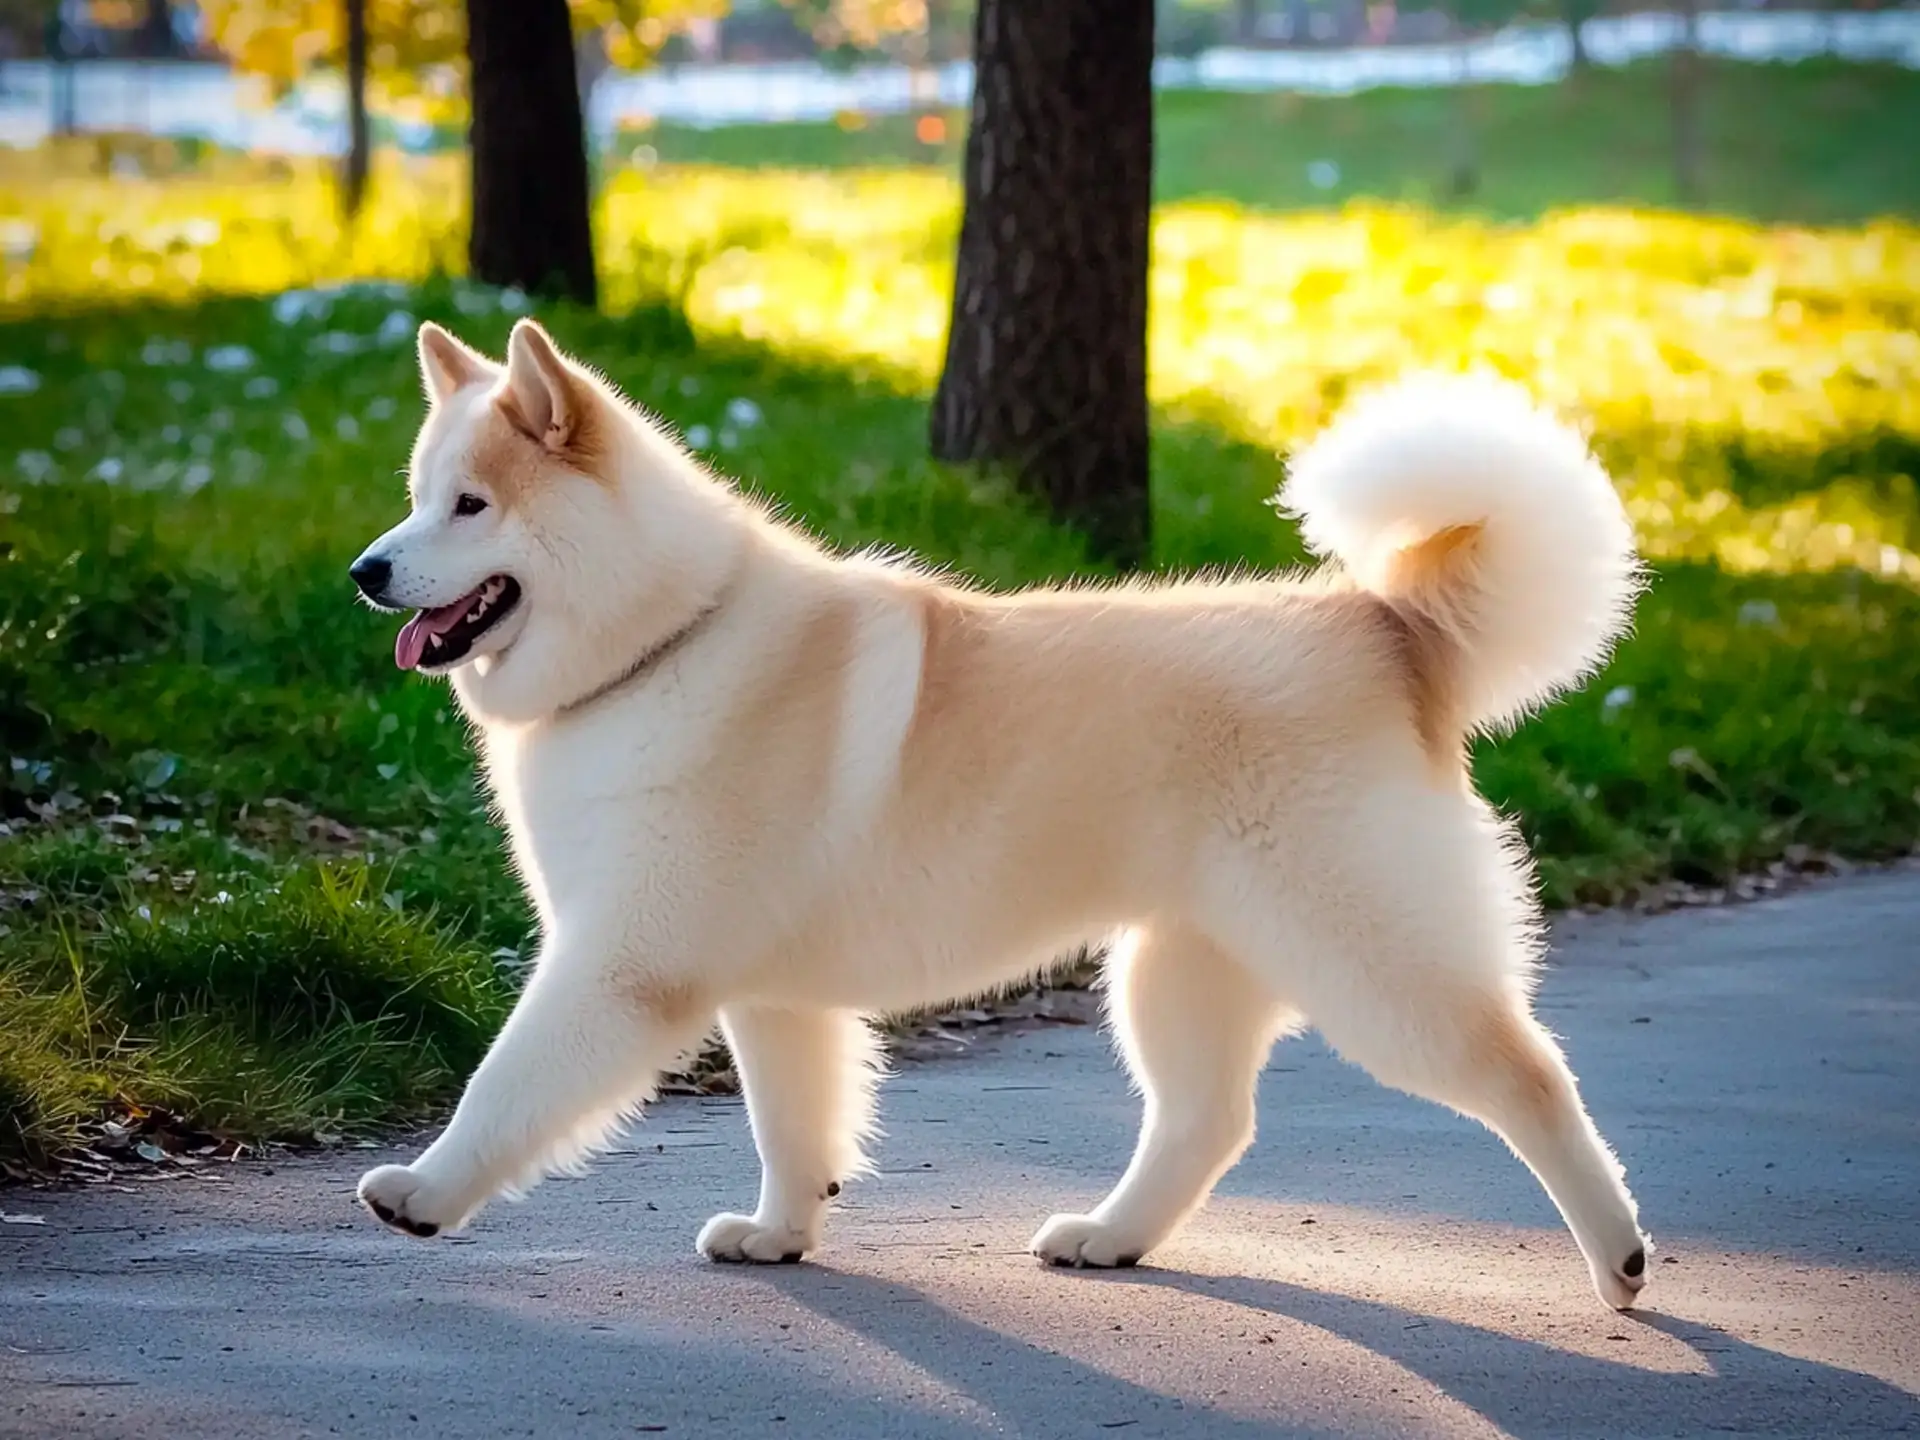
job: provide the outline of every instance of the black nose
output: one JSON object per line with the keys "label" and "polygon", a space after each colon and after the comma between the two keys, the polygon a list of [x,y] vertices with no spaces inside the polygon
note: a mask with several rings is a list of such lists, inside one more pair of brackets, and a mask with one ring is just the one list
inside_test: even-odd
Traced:
{"label": "black nose", "polygon": [[391,562],[384,558],[363,556],[350,567],[350,575],[365,596],[376,600],[386,589],[391,577]]}

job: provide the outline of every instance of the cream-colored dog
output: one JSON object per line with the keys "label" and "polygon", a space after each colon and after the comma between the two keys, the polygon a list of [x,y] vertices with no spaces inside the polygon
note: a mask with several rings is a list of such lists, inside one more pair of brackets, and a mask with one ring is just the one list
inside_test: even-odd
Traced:
{"label": "cream-colored dog", "polygon": [[500,367],[428,324],[419,345],[431,405],[412,460],[412,516],[375,542],[352,569],[375,605],[416,610],[395,645],[399,666],[448,676],[474,730],[544,937],[533,978],[443,1133],[414,1164],[372,1170],[358,1193],[386,1223],[423,1237],[465,1225],[485,1203],[581,1161],[646,1100],[658,1076],[719,1024],[735,1055],[764,1172],[754,1213],[715,1215],[696,1243],[713,1260],[791,1261],[819,1246],[830,1199],[866,1167],[880,1052],[866,1017],[988,991],[1105,937],[1111,1022],[1146,1109],[1132,1165],[1093,1213],[1054,1216],[1031,1248],[1059,1265],[1129,1265],[1169,1238],[1250,1143],[1256,1078],[1274,1041],[1309,1024],[1381,1080],[1483,1120],[1532,1168],[1573,1230],[1603,1301],[1624,1308],[1644,1283],[1647,1248],[1619,1166],[1586,1114],[1563,1055],[1529,1009],[1542,935],[1522,846],[1471,789],[1464,748],[1472,731],[1509,722],[1589,673],[1627,622],[1640,579],[1625,514],[1583,442],[1496,381],[1410,381],[1363,399],[1295,460],[1283,499],[1328,565],[1313,575],[984,594],[892,558],[834,556],[703,470],[669,434],[522,321]]}

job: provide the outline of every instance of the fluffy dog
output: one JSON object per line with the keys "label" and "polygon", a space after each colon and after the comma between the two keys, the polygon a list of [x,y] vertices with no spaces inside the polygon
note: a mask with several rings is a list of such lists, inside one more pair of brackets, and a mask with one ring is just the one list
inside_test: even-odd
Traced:
{"label": "fluffy dog", "polygon": [[1582,441],[1501,382],[1408,380],[1358,401],[1294,461],[1282,499],[1327,565],[1308,575],[982,593],[893,558],[833,555],[708,473],[664,430],[523,320],[498,365],[428,324],[418,346],[431,404],[411,461],[411,516],[372,544],[351,571],[375,606],[413,611],[395,642],[399,667],[448,678],[472,726],[544,938],[528,987],[442,1134],[413,1164],[370,1171],[359,1195],[385,1223],[421,1237],[464,1226],[486,1202],[581,1161],[644,1102],[660,1074],[719,1024],[735,1055],[764,1172],[756,1210],[709,1220],[696,1244],[712,1260],[788,1262],[818,1247],[831,1198],[866,1167],[880,1052],[866,1017],[981,993],[1104,939],[1111,1024],[1145,1107],[1133,1163],[1092,1213],[1053,1216],[1031,1243],[1048,1262],[1130,1265],[1170,1237],[1251,1141],[1256,1078],[1274,1041],[1309,1024],[1380,1080],[1480,1119],[1533,1169],[1577,1238],[1603,1302],[1628,1307],[1645,1280],[1647,1249],[1620,1166],[1591,1123],[1561,1051],[1530,1011],[1543,934],[1522,846],[1470,787],[1466,740],[1515,719],[1588,675],[1627,624],[1641,577],[1623,507]]}

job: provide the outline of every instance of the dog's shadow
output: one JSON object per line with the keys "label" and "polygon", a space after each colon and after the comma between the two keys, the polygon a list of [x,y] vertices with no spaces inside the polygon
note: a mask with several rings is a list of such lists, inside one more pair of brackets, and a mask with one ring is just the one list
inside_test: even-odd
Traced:
{"label": "dog's shadow", "polygon": [[[1673,1373],[1605,1359],[1389,1305],[1270,1280],[1141,1270],[1060,1274],[1056,1283],[1117,1285],[1178,1292],[1230,1303],[1312,1327],[1403,1367],[1519,1440],[1730,1433],[1814,1437],[1920,1433],[1920,1399],[1876,1377],[1768,1350],[1702,1324],[1642,1311],[1598,1322],[1612,1327],[1647,1326],[1673,1338],[1700,1356],[1702,1373]],[[1214,1437],[1367,1435],[1378,1429],[1377,1406],[1357,1407],[1349,1424],[1304,1419],[1308,1412],[1325,1417],[1325,1390],[1281,1348],[1273,1350],[1272,1374],[1244,1387],[1278,1412],[1270,1423],[1227,1415],[1150,1389],[955,1313],[915,1286],[820,1269],[770,1269],[755,1274],[797,1304],[922,1368],[998,1416],[1070,1415],[1094,1425],[1148,1435],[1165,1429]],[[1294,1375],[1305,1388],[1297,1408],[1271,1387]]]}

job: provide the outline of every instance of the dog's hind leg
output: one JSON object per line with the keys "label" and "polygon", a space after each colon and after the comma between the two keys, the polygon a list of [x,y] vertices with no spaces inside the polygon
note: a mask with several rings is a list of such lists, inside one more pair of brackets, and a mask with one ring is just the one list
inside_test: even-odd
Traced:
{"label": "dog's hind leg", "polygon": [[1487,1125],[1504,1139],[1541,1182],[1579,1243],[1602,1301],[1624,1309],[1645,1282],[1647,1247],[1621,1167],[1591,1122],[1561,1050],[1531,1014],[1530,993],[1541,944],[1530,868],[1512,830],[1469,794],[1375,777],[1331,817],[1296,816],[1301,824],[1318,819],[1313,842],[1280,864],[1243,846],[1220,851],[1208,900],[1224,941],[1257,964],[1266,957],[1276,979],[1336,1050],[1389,1086],[1438,1102]]}
{"label": "dog's hind leg", "polygon": [[563,955],[545,956],[495,1042],[473,1076],[445,1131],[411,1166],[385,1165],[365,1174],[358,1187],[361,1200],[390,1226],[423,1237],[459,1228],[497,1194],[525,1192],[552,1170],[575,1167],[650,1095],[662,1070],[686,1054],[710,1028],[713,1015],[685,985],[614,984],[597,972],[584,974]]}
{"label": "dog's hind leg", "polygon": [[1109,1013],[1119,1048],[1144,1101],[1143,1125],[1132,1162],[1117,1187],[1088,1215],[1054,1215],[1030,1244],[1034,1253],[1053,1264],[1076,1266],[1130,1265],[1169,1238],[1188,1215],[1203,1204],[1220,1177],[1236,1162],[1254,1136],[1254,1085],[1275,1037],[1296,1021],[1238,962],[1207,940],[1178,926],[1131,932],[1108,959]]}
{"label": "dog's hind leg", "polygon": [[1317,1010],[1313,1018],[1334,1047],[1387,1085],[1439,1102],[1490,1127],[1529,1166],[1558,1208],[1586,1257],[1597,1294],[1611,1307],[1627,1309],[1645,1282],[1647,1250],[1621,1168],[1586,1112],[1575,1080],[1558,1045],[1532,1015],[1523,995],[1454,985],[1426,977],[1380,994],[1358,1014],[1337,1006]]}
{"label": "dog's hind leg", "polygon": [[727,1006],[720,1017],[746,1097],[751,1125],[762,1164],[761,1194],[754,1215],[723,1213],[706,1222],[695,1243],[700,1254],[717,1261],[793,1262],[818,1246],[829,1202],[845,1182],[867,1169],[863,1146],[874,1130],[874,1087],[880,1072],[880,1041],[863,1017],[844,1010]]}

